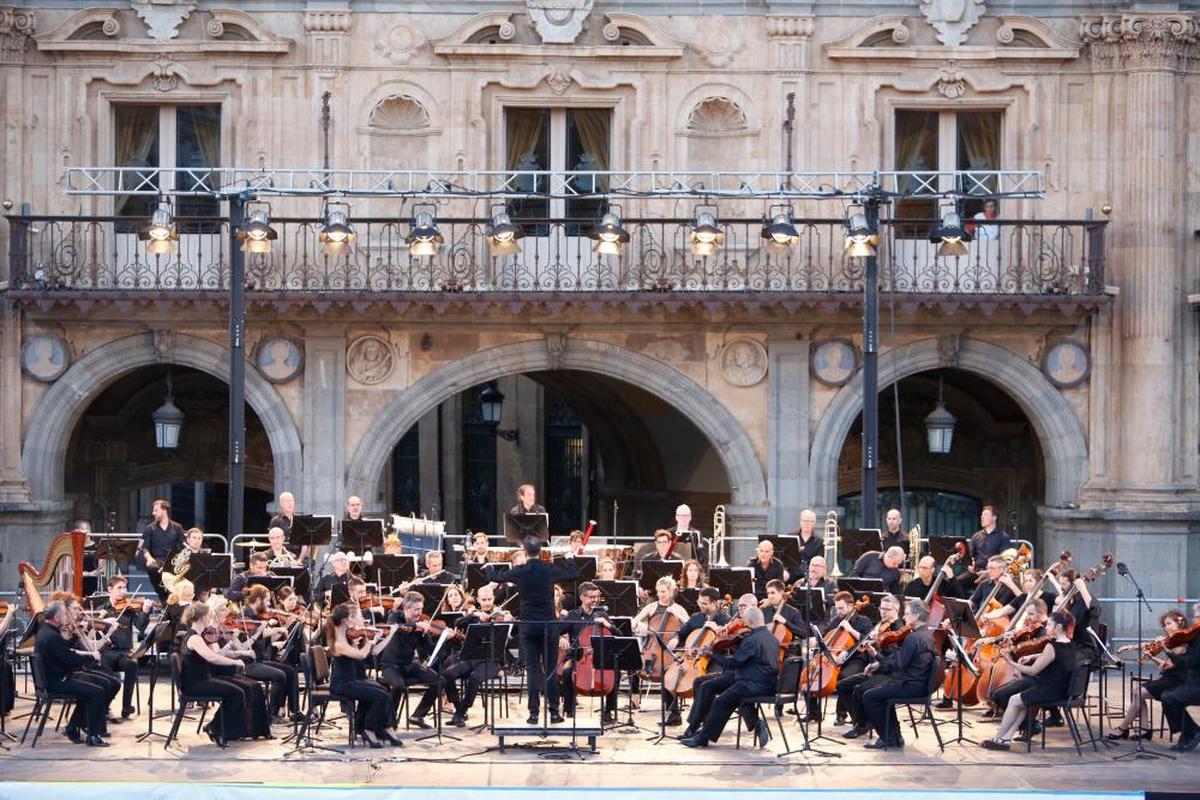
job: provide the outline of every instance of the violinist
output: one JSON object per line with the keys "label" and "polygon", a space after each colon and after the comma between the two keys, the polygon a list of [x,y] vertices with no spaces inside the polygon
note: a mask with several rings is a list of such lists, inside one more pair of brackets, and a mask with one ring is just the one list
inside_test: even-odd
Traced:
{"label": "violinist", "polygon": [[[1055,610],[1066,611],[1073,619],[1072,638],[1077,650],[1077,658],[1094,664],[1099,658],[1095,640],[1090,632],[1091,625],[1099,616],[1099,607],[1094,597],[1088,589],[1088,582],[1075,569],[1066,569],[1058,576],[1063,593],[1057,600]],[[1073,587],[1076,591],[1068,608],[1062,607]]]}
{"label": "violinist", "polygon": [[[570,662],[563,669],[561,680],[562,685],[561,689],[564,715],[571,716],[575,715],[576,698],[574,665],[584,647],[590,647],[590,642],[581,642],[579,636],[585,626],[594,624],[611,630],[607,609],[599,605],[602,595],[601,591],[593,582],[583,582],[578,587],[578,606],[567,615],[564,620],[566,631],[563,635],[567,640]],[[605,698],[602,719],[602,724],[608,724],[615,720],[619,689],[619,680]]]}
{"label": "violinist", "polygon": [[[843,738],[853,739],[870,732],[870,725],[863,703],[863,697],[868,690],[887,682],[890,678],[885,675],[867,673],[865,671],[847,677],[842,672],[836,685],[838,714],[845,709],[854,727],[842,734]],[[900,619],[900,600],[893,595],[889,594],[882,597],[879,604],[881,620],[864,641],[862,649],[872,658],[871,663],[877,663],[879,658],[893,653],[898,644],[886,647],[876,646],[882,634],[895,632],[904,626]]]}
{"label": "violinist", "polygon": [[394,608],[388,619],[389,624],[399,627],[379,654],[380,682],[391,690],[394,705],[410,685],[423,685],[427,687],[415,709],[410,713],[408,723],[426,730],[431,726],[425,719],[432,709],[439,693],[443,690],[454,707],[456,718],[462,711],[456,683],[444,681],[437,671],[418,662],[418,658],[427,659],[434,649],[435,641],[430,635],[433,631],[430,620],[422,614],[424,598],[419,592],[408,592],[398,608]]}
{"label": "violinist", "polygon": [[[101,648],[108,642],[116,628],[115,621],[89,617],[82,607],[78,598],[68,591],[58,591],[51,594],[50,599],[62,601],[66,607],[70,625],[66,634],[69,644],[92,657],[92,663],[84,665],[81,670],[86,679],[103,686],[107,692],[106,710],[110,705],[122,688],[122,682],[116,673],[102,664]],[[118,718],[107,712],[105,730],[107,732],[107,724],[116,724],[124,721],[124,717]],[[93,631],[99,632],[99,640],[94,639],[92,635]]]}
{"label": "violinist", "polygon": [[123,688],[121,718],[126,719],[135,713],[134,692],[138,678],[138,663],[131,658],[133,647],[133,629],[137,629],[140,635],[144,633],[149,621],[149,616],[142,602],[127,598],[128,579],[123,576],[114,574],[108,581],[108,603],[102,608],[105,616],[116,620],[116,629],[105,646],[101,648],[101,664],[106,668],[122,676]]}
{"label": "violinist", "polygon": [[980,742],[984,748],[994,750],[1010,750],[1012,738],[1025,717],[1028,706],[1064,700],[1068,695],[1071,679],[1076,663],[1076,652],[1067,631],[1072,623],[1072,616],[1062,611],[1055,611],[1047,624],[1047,632],[1052,638],[1039,654],[1015,660],[1011,650],[1003,650],[1002,655],[1021,674],[1036,679],[1033,686],[1011,696],[997,732],[993,738]]}
{"label": "violinist", "polygon": [[217,645],[220,635],[209,607],[201,603],[192,603],[183,614],[182,623],[185,627],[185,637],[181,647],[181,684],[186,693],[222,697],[219,709],[204,731],[215,744],[224,748],[226,740],[239,740],[247,736],[245,695],[242,687],[224,677],[214,674],[213,666],[236,672],[244,668],[242,660],[222,654]]}
{"label": "violinist", "polygon": [[781,560],[774,557],[774,544],[769,540],[763,540],[758,543],[756,550],[756,556],[746,565],[752,567],[754,592],[760,602],[766,598],[768,581],[774,580],[787,581],[788,575]]}
{"label": "violinist", "polygon": [[[300,654],[307,649],[309,630],[317,624],[314,614],[315,608],[311,609],[307,607],[293,587],[284,585],[277,591],[275,603],[284,621],[285,635],[282,642],[278,643],[279,652],[274,659],[298,669],[301,665]],[[298,646],[288,647],[296,625],[302,625],[303,629],[295,640]]]}
{"label": "violinist", "polygon": [[[881,674],[891,678],[887,682],[867,690],[863,693],[863,712],[879,737],[873,742],[865,746],[871,749],[894,748],[904,746],[894,708],[888,708],[887,701],[892,698],[917,696],[927,692],[931,671],[936,668],[937,654],[932,635],[927,626],[929,611],[923,600],[914,599],[906,601],[904,623],[912,629],[895,652],[884,655],[867,667],[866,672],[870,675]],[[885,730],[890,730],[891,741],[884,740]]]}
{"label": "violinist", "polygon": [[1178,731],[1180,735],[1172,749],[1179,751],[1192,751],[1200,744],[1200,728],[1188,713],[1187,707],[1200,704],[1200,636],[1195,635],[1200,627],[1200,603],[1192,605],[1192,624],[1187,629],[1192,638],[1187,644],[1185,652],[1181,654],[1168,651],[1168,658],[1173,665],[1184,670],[1184,681],[1182,685],[1165,691],[1162,696],[1163,712],[1173,731]]}
{"label": "violinist", "polygon": [[242,703],[247,712],[247,731],[244,738],[275,738],[270,731],[270,718],[267,711],[266,693],[261,683],[245,674],[246,666],[254,660],[252,642],[243,640],[240,635],[249,627],[258,627],[244,622],[239,625],[236,613],[229,606],[228,600],[220,595],[211,595],[207,602],[214,625],[214,636],[210,636],[211,642],[220,654],[238,660],[241,666],[237,667],[210,663],[211,672],[238,687],[242,692]]}
{"label": "violinist", "polygon": [[443,568],[444,557],[442,551],[430,550],[425,553],[425,567],[421,577],[421,583],[440,584],[449,584],[453,582],[455,577],[451,572]]}
{"label": "violinist", "polygon": [[16,603],[8,603],[7,608],[0,620],[0,717],[5,716],[12,711],[15,701],[16,695],[15,672],[11,663],[6,659],[5,650],[3,643],[10,629],[15,617]]}
{"label": "violinist", "polygon": [[[498,654],[500,661],[484,660],[460,660],[443,670],[443,676],[453,685],[465,677],[466,685],[458,711],[452,719],[451,726],[460,727],[466,725],[467,715],[475,700],[482,685],[497,676],[507,655],[507,651]],[[485,624],[490,622],[505,623],[514,621],[512,616],[495,605],[495,590],[489,585],[484,585],[476,591],[476,605],[468,610],[455,624],[456,629],[466,632],[471,624]]]}
{"label": "violinist", "polygon": [[264,577],[269,575],[268,564],[268,555],[264,552],[256,552],[251,554],[248,561],[248,569],[234,577],[226,593],[228,599],[239,603],[243,601],[250,577]]}
{"label": "violinist", "polygon": [[[918,560],[915,576],[904,587],[902,591],[903,597],[910,598],[924,599],[929,593],[934,583],[937,569],[936,561],[933,556],[927,555]],[[957,597],[957,583],[953,580],[954,576],[952,568],[948,566],[943,566],[944,578],[939,588],[939,594],[943,596]]]}
{"label": "violinist", "polygon": [[[851,634],[856,642],[861,640],[871,632],[873,625],[869,618],[858,612],[854,597],[850,592],[840,591],[834,595],[834,615],[821,628],[822,637],[828,641],[835,629],[840,628]],[[870,661],[868,655],[860,650],[839,665],[839,681],[864,671]],[[821,698],[811,693],[808,698],[808,708],[809,718],[815,721],[821,718]],[[839,697],[836,724],[845,724],[848,710]],[[819,649],[817,643],[810,643],[809,653],[816,653]]]}
{"label": "violinist", "polygon": [[[1037,681],[1033,677],[1023,675],[997,688],[993,689],[989,697],[989,702],[994,705],[994,712],[990,715],[995,718],[1002,718],[1012,697],[1037,685]],[[1021,630],[1029,631],[1035,636],[1040,635],[1046,626],[1048,620],[1047,605],[1038,597],[1028,607],[1026,614],[1026,620]],[[1060,715],[1057,709],[1052,709],[1053,713]],[[1041,731],[1035,730],[1029,733],[1036,734]],[[1063,724],[1060,718],[1057,725]]]}
{"label": "violinist", "polygon": [[[1142,661],[1149,660],[1159,667],[1158,678],[1146,681],[1136,689],[1131,697],[1122,722],[1105,737],[1111,740],[1128,739],[1135,722],[1139,723],[1148,722],[1149,702],[1151,698],[1161,701],[1163,694],[1169,690],[1184,685],[1186,670],[1171,661],[1163,651],[1164,642],[1174,633],[1187,626],[1187,620],[1184,614],[1175,608],[1161,614],[1158,621],[1163,632],[1162,636],[1144,645],[1139,657]],[[1146,724],[1140,724],[1134,738],[1151,739],[1152,729]],[[1177,654],[1186,654],[1186,645],[1170,649]],[[1179,732],[1172,725],[1171,734]],[[1124,652],[1126,648],[1119,648],[1117,652]],[[1132,649],[1137,645],[1128,645]]]}
{"label": "violinist", "polygon": [[329,599],[335,586],[347,587],[351,576],[349,559],[345,552],[336,551],[330,557],[331,572],[322,575],[314,589],[312,599],[314,604],[322,607],[329,603]]}
{"label": "violinist", "polygon": [[900,570],[904,563],[906,557],[903,549],[893,546],[884,551],[869,551],[862,554],[851,569],[850,576],[860,578],[881,580],[885,591],[893,593],[899,592],[901,575]]}
{"label": "violinist", "polygon": [[466,613],[471,610],[472,604],[470,597],[458,584],[452,584],[447,587],[444,596],[442,606],[443,612],[450,613]]}
{"label": "violinist", "polygon": [[168,598],[164,611],[164,616],[170,623],[171,636],[169,638],[173,641],[177,633],[182,631],[184,627],[182,620],[185,609],[195,601],[194,583],[185,579],[181,579],[176,582],[174,590]]}
{"label": "violinist", "polygon": [[484,569],[485,580],[515,585],[520,597],[522,623],[519,627],[519,647],[526,670],[529,693],[529,710],[528,725],[538,724],[541,693],[545,690],[552,723],[561,723],[563,719],[557,710],[559,688],[556,673],[558,636],[554,606],[554,587],[556,582],[576,580],[578,574],[573,555],[568,552],[565,567],[540,561],[542,543],[535,535],[524,539],[523,549],[528,562],[514,566],[498,577],[490,565]]}
{"label": "violinist", "polygon": [[1019,594],[1010,587],[1011,581],[1007,573],[1007,563],[1003,556],[996,555],[987,559],[985,577],[980,581],[969,598],[969,602],[973,611],[977,617],[983,614],[990,609],[983,607],[990,597],[1001,607],[1007,605]]}
{"label": "violinist", "polygon": [[67,633],[70,629],[71,619],[65,603],[60,600],[53,600],[45,607],[43,623],[37,631],[34,648],[35,656],[41,660],[48,691],[76,698],[75,709],[64,732],[76,744],[85,743],[93,747],[105,747],[109,745],[102,737],[107,735],[105,724],[105,711],[111,698],[107,686],[98,683],[82,672],[83,667],[96,663],[93,655],[73,647],[68,641]]}
{"label": "violinist", "polygon": [[379,682],[366,678],[365,662],[369,656],[383,652],[395,641],[396,628],[374,642],[364,635],[354,636],[362,627],[363,622],[356,604],[344,603],[334,608],[325,626],[325,639],[329,644],[332,659],[330,687],[334,694],[355,699],[355,729],[371,748],[381,748],[383,739],[398,747],[402,745],[394,730],[393,696],[388,687]]}
{"label": "violinist", "polygon": [[724,667],[721,675],[697,685],[688,727],[681,741],[687,748],[706,747],[718,739],[729,719],[735,711],[740,712],[748,729],[755,731],[759,747],[764,747],[770,738],[765,719],[759,715],[757,705],[744,703],[745,698],[775,693],[779,665],[779,643],[765,626],[761,609],[751,606],[742,613],[742,621],[750,630],[732,655],[713,653],[712,660]]}
{"label": "violinist", "polygon": [[[269,618],[269,591],[264,585],[253,585],[246,591],[242,614],[245,619],[259,623],[262,629],[255,633],[251,645],[254,655],[254,661],[246,666],[245,672],[247,676],[270,684],[271,688],[268,706],[273,723],[300,722],[303,718],[299,711],[299,687],[297,670],[291,665],[274,659],[274,644],[287,636],[287,629],[277,624],[275,620]],[[285,720],[281,715],[285,694],[290,718]]]}

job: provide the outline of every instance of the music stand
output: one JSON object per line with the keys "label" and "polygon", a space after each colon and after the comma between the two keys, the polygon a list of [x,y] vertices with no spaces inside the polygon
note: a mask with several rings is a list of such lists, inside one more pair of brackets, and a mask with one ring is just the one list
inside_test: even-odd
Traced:
{"label": "music stand", "polygon": [[698,598],[700,590],[696,588],[685,588],[679,589],[676,595],[676,600],[691,616],[699,612]]}
{"label": "music stand", "polygon": [[865,553],[873,551],[881,551],[881,531],[877,529],[850,529],[841,531],[840,558],[848,560],[853,564]]}
{"label": "music stand", "polygon": [[[804,745],[795,752],[810,752],[829,757],[841,757],[841,754],[828,751],[822,751],[812,747],[812,742],[823,740],[838,745],[845,744],[822,734],[823,709],[817,715],[817,736],[809,737],[809,730],[812,714],[806,712],[801,728],[805,741]],[[815,641],[819,653],[808,661],[810,665],[823,655],[831,663],[837,663],[837,659],[830,650],[821,633],[819,625],[809,622],[812,634],[805,638],[805,642]],[[818,688],[815,684],[815,678],[819,676],[821,670],[808,670],[809,678],[806,686],[798,686],[798,691],[806,697],[806,708],[810,713],[812,709],[811,699]],[[818,697],[817,701],[820,706],[824,701]]]}
{"label": "music stand", "polygon": [[614,581],[598,580],[594,583],[602,592],[604,604],[608,607],[611,615],[625,617],[632,617],[638,613],[637,582],[630,580],[620,580]]}
{"label": "music stand", "polygon": [[141,542],[140,538],[136,539],[103,538],[96,540],[96,560],[111,560],[115,562],[119,571],[127,571],[129,565],[133,560]]}
{"label": "music stand", "polygon": [[488,564],[468,563],[467,565],[465,582],[467,590],[473,592],[490,582],[484,574],[485,567],[492,567],[493,576],[498,578],[512,566],[506,562],[493,562]]}
{"label": "music stand", "polygon": [[287,543],[302,546],[307,545],[311,553],[313,547],[327,545],[332,542],[332,534],[333,518],[329,516],[297,515],[293,519]]}
{"label": "music stand", "polygon": [[88,610],[95,610],[102,609],[106,604],[108,600],[108,595],[106,594],[95,594],[87,596],[82,599],[82,605]]}
{"label": "music stand", "polygon": [[504,535],[506,540],[518,544],[522,543],[528,536],[536,536],[541,542],[546,543],[549,538],[548,527],[549,517],[548,513],[516,513],[506,512],[504,516]]}
{"label": "music stand", "polygon": [[247,588],[256,585],[262,585],[266,587],[272,596],[281,588],[285,586],[293,586],[293,580],[291,576],[255,575],[247,578]]}
{"label": "music stand", "polygon": [[349,587],[347,583],[333,583],[330,589],[330,609],[334,608],[350,601]]}
{"label": "music stand", "polygon": [[224,590],[230,586],[232,577],[232,554],[204,554],[196,553],[189,558],[189,577],[193,584],[197,596],[203,591]]}
{"label": "music stand", "polygon": [[415,554],[402,554],[398,555],[374,555],[371,570],[375,571],[376,583],[381,587],[387,587],[392,590],[401,585],[410,582],[416,578],[417,572],[417,558]]}
{"label": "music stand", "polygon": [[153,737],[168,739],[167,735],[154,732],[154,722],[157,717],[172,716],[173,712],[169,710],[156,715],[154,709],[155,689],[158,679],[162,648],[159,643],[173,637],[174,632],[170,621],[164,619],[154,626],[130,656],[131,660],[138,662],[154,649],[147,700],[147,728],[146,732],[137,736],[135,741],[142,742]]}
{"label": "music stand", "polygon": [[709,573],[708,583],[717,589],[722,597],[728,596],[736,600],[745,594],[753,594],[753,569],[749,567],[726,567],[722,568],[712,568]]}
{"label": "music stand", "polygon": [[495,712],[492,705],[496,695],[490,690],[489,685],[498,678],[506,655],[514,623],[487,622],[468,624],[465,640],[459,655],[461,661],[474,661],[496,666],[495,669],[488,669],[485,674],[489,676],[481,685],[484,708],[484,720],[482,726],[477,726],[472,730],[480,730],[491,725],[494,730]]}
{"label": "music stand", "polygon": [[378,547],[383,547],[383,539],[384,521],[379,519],[368,519],[350,520],[341,520],[339,541],[341,550],[348,552],[352,551],[361,554]]}
{"label": "music stand", "polygon": [[305,598],[309,597],[311,589],[311,576],[307,569],[301,566],[289,567],[270,567],[270,573],[278,577],[289,579],[289,583],[298,595]]}
{"label": "music stand", "polygon": [[793,596],[792,605],[800,612],[802,619],[809,623],[815,622],[820,623],[825,621],[828,614],[824,590],[820,587],[798,587],[793,589]]}
{"label": "music stand", "polygon": [[[930,551],[929,553],[938,565],[944,563],[949,556],[955,553],[957,548],[960,543],[966,547],[968,542],[967,538],[954,536],[931,536],[928,540]],[[969,563],[968,559],[963,560]]]}
{"label": "music stand", "polygon": [[[578,572],[577,577],[571,580],[557,582],[562,585],[574,585],[587,581],[594,581],[596,576],[598,559],[596,555],[580,555],[573,558],[573,562]],[[553,565],[560,568],[567,568],[567,557],[559,555],[555,555],[552,560]]]}
{"label": "music stand", "polygon": [[804,575],[800,537],[797,535],[781,535],[761,534],[758,538],[759,542],[770,541],[775,549],[775,555],[784,565],[790,575]]}
{"label": "music stand", "polygon": [[[610,728],[630,728],[635,731],[640,730],[633,718],[632,696],[633,692],[632,676],[643,668],[642,656],[637,636],[613,635],[608,636],[594,635],[589,642],[595,657],[596,669],[627,673],[628,679],[629,702],[626,708],[628,717],[624,723],[610,725]],[[604,711],[607,698],[601,699],[601,729],[604,729]],[[617,678],[617,689],[619,692],[619,678]]]}
{"label": "music stand", "polygon": [[678,583],[682,577],[684,561],[672,559],[671,560],[659,561],[643,560],[641,565],[642,573],[638,583],[641,588],[651,593],[655,591],[656,582],[663,577],[670,576]]}
{"label": "music stand", "polygon": [[447,585],[422,583],[413,585],[410,590],[420,593],[424,599],[422,612],[430,616],[440,603],[446,592]]}
{"label": "music stand", "polygon": [[612,627],[612,633],[616,636],[623,636],[628,637],[633,635],[632,616],[610,616],[608,619]]}
{"label": "music stand", "polygon": [[837,579],[837,587],[839,591],[848,591],[855,595],[858,600],[862,594],[875,595],[881,595],[886,593],[882,579],[872,578],[842,577]]}
{"label": "music stand", "polygon": [[[942,596],[941,600],[946,610],[946,618],[949,622],[950,632],[948,639],[956,652],[958,663],[971,672],[977,679],[980,675],[980,671],[974,664],[971,658],[962,645],[963,639],[977,639],[982,637],[969,601],[960,599]],[[956,705],[957,736],[946,744],[964,742],[977,745],[978,742],[969,738],[964,735],[964,727],[969,727],[970,723],[964,723],[961,684],[960,677],[960,690],[957,694]]]}

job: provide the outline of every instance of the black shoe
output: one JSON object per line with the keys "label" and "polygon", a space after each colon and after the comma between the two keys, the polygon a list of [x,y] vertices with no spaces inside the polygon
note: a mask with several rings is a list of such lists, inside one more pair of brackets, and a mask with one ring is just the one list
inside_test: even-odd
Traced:
{"label": "black shoe", "polygon": [[1047,727],[1062,727],[1066,724],[1061,716],[1050,716],[1045,719],[1044,726]]}
{"label": "black shoe", "polygon": [[121,716],[123,718],[127,718],[137,713],[135,707],[132,706],[122,707]]}
{"label": "black shoe", "polygon": [[420,729],[427,730],[431,728],[430,724],[425,720],[423,715],[418,716],[410,716],[408,720],[409,724]]}
{"label": "black shoe", "polygon": [[954,702],[948,698],[944,698],[937,703],[932,707],[939,709],[947,709],[954,708]]}
{"label": "black shoe", "polygon": [[840,726],[847,724],[847,718],[845,714],[837,714],[835,718],[835,725]]}
{"label": "black shoe", "polygon": [[297,724],[302,723],[306,720],[306,716],[299,712],[294,712],[289,715],[288,720],[291,723]]}
{"label": "black shoe", "polygon": [[452,718],[449,724],[453,727],[457,727],[461,728],[466,726],[465,716],[459,714],[455,714]]}
{"label": "black shoe", "polygon": [[981,715],[984,720],[995,720],[1000,718],[1002,714],[998,709],[990,708]]}
{"label": "black shoe", "polygon": [[204,732],[213,743],[222,748],[226,747],[227,743],[223,735],[218,728],[211,725],[204,727]]}
{"label": "black shoe", "polygon": [[86,745],[92,747],[106,747],[110,746],[109,743],[104,741],[100,736],[91,735],[86,738]]}
{"label": "black shoe", "polygon": [[666,717],[665,724],[670,727],[676,727],[683,724],[681,716],[679,712],[673,712]]}
{"label": "black shoe", "polygon": [[379,749],[383,747],[383,743],[377,739],[370,733],[365,731],[360,734],[362,739],[367,745],[373,749]]}
{"label": "black shoe", "polygon": [[757,724],[755,731],[756,738],[759,748],[765,748],[770,740],[771,736],[768,725],[765,719],[760,718]]}
{"label": "black shoe", "polygon": [[106,724],[113,725],[119,724],[125,721],[124,718],[109,715],[106,719]]}
{"label": "black shoe", "polygon": [[865,749],[881,750],[888,746],[881,737],[874,740],[864,745]]}
{"label": "black shoe", "polygon": [[1200,732],[1197,732],[1185,741],[1181,741],[1180,752],[1187,752],[1196,749],[1200,744]]}
{"label": "black shoe", "polygon": [[560,724],[565,721],[564,717],[560,714],[556,712],[552,712],[550,716],[550,724]]}
{"label": "black shoe", "polygon": [[1106,734],[1104,739],[1111,740],[1124,740],[1129,738],[1130,734],[1130,729],[1119,728]]}
{"label": "black shoe", "polygon": [[997,739],[985,739],[980,743],[983,748],[998,751],[1007,751],[1011,749],[1010,743],[996,740]]}
{"label": "black shoe", "polygon": [[613,725],[617,723],[617,718],[615,714],[607,710],[603,710],[601,716],[601,721],[602,725]]}
{"label": "black shoe", "polygon": [[390,731],[384,731],[382,735],[382,739],[390,743],[392,746],[399,747],[403,747],[403,742]]}
{"label": "black shoe", "polygon": [[709,743],[707,740],[698,736],[694,736],[680,740],[682,744],[690,748],[694,748],[707,747]]}
{"label": "black shoe", "polygon": [[540,724],[540,715],[535,712],[531,713],[527,720],[527,724],[533,726]]}
{"label": "black shoe", "polygon": [[681,740],[685,739],[692,738],[696,735],[697,731],[695,730],[689,725],[684,730],[678,737]]}
{"label": "black shoe", "polygon": [[64,732],[70,741],[76,744],[83,744],[85,740],[85,737],[81,731],[77,728],[67,727]]}
{"label": "black shoe", "polygon": [[841,738],[854,739],[864,735],[868,732],[869,729],[862,727],[856,725],[843,733]]}
{"label": "black shoe", "polygon": [[271,716],[269,723],[271,725],[286,725],[290,724],[290,720],[286,718],[281,715],[276,714]]}

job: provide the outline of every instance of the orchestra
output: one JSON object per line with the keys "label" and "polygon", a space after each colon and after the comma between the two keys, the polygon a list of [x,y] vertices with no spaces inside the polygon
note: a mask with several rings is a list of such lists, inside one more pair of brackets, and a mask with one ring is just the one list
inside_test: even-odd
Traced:
{"label": "orchestra", "polygon": [[[71,741],[106,747],[110,726],[141,714],[133,701],[147,650],[139,647],[160,619],[169,631],[150,652],[179,655],[183,691],[221,698],[218,711],[203,731],[220,747],[245,738],[275,738],[274,726],[298,725],[309,719],[301,683],[303,658],[314,647],[327,650],[332,695],[354,700],[355,735],[371,748],[400,744],[396,728],[405,696],[415,687],[421,695],[406,719],[412,727],[429,728],[445,708],[451,726],[463,727],[481,692],[507,673],[527,697],[529,726],[580,722],[589,703],[602,728],[615,726],[622,689],[628,689],[631,715],[654,693],[664,730],[687,724],[673,739],[690,748],[714,746],[732,715],[738,713],[760,747],[771,740],[766,721],[745,698],[773,695],[785,657],[803,661],[796,711],[800,725],[820,721],[831,698],[844,740],[863,739],[869,749],[904,747],[900,726],[888,700],[928,693],[933,669],[948,676],[934,683],[937,708],[965,706],[979,723],[990,720],[998,727],[981,745],[996,751],[1039,732],[1041,723],[1027,724],[1027,709],[1065,699],[1076,667],[1098,670],[1112,659],[1099,629],[1103,608],[1092,583],[1111,561],[1111,553],[1093,570],[1074,570],[1066,553],[1046,569],[1033,565],[1027,548],[1015,549],[989,505],[980,514],[981,528],[941,565],[916,532],[905,535],[899,510],[888,510],[880,550],[867,551],[851,565],[815,529],[818,516],[809,508],[800,514],[801,573],[791,576],[766,537],[739,571],[749,592],[733,589],[712,562],[723,549],[723,536],[706,541],[685,504],[676,507],[676,526],[640,538],[641,545],[597,544],[592,525],[547,542],[531,535],[513,549],[478,531],[457,548],[419,549],[420,574],[388,584],[367,551],[357,556],[334,547],[324,574],[286,541],[296,515],[294,497],[283,492],[263,549],[248,553],[223,583],[197,574],[192,556],[205,552],[203,530],[181,531],[165,501],[157,501],[139,542],[152,594],[131,592],[131,576],[115,574],[86,606],[70,590],[51,593],[32,646],[48,683],[79,700],[63,732]],[[1113,650],[1141,661],[1149,678],[1136,685],[1109,740],[1150,740],[1150,704],[1160,703],[1176,751],[1188,752],[1200,745],[1193,709],[1200,701],[1200,609],[1197,603],[1189,617],[1176,608],[1161,613],[1156,638]],[[962,685],[966,672],[946,642],[952,628],[941,601],[964,596],[983,637],[959,642],[978,675],[971,693]],[[596,638],[632,633],[641,652],[641,670],[620,672],[600,663]],[[474,629],[512,622],[512,647],[468,653],[464,643]],[[521,512],[542,513],[532,485],[518,491]],[[361,519],[362,501],[354,496],[346,501],[346,519]],[[293,575],[297,568],[313,579],[311,601]],[[667,576],[642,565],[675,561],[679,570]],[[595,580],[580,573],[584,558],[595,558]],[[870,592],[855,587],[855,579],[877,580]],[[1063,725],[1056,708],[1043,724]],[[0,612],[10,625],[15,609],[7,604]],[[654,595],[628,585],[644,579]]]}

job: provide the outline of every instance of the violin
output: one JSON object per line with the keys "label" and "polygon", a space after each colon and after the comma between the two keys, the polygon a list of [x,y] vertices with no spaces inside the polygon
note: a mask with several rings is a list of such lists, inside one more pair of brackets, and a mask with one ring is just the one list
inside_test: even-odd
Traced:
{"label": "violin", "polygon": [[368,610],[372,608],[382,608],[386,611],[390,611],[394,608],[397,598],[393,596],[373,595],[369,595],[359,600],[360,609],[364,610]]}
{"label": "violin", "polygon": [[381,633],[381,629],[374,627],[364,627],[360,628],[352,627],[346,629],[345,633],[347,640],[368,640],[377,638]]}
{"label": "violin", "polygon": [[142,612],[147,604],[145,598],[136,598],[128,597],[117,601],[114,605],[115,610],[119,613],[123,613],[127,610],[137,613]]}
{"label": "violin", "polygon": [[221,629],[215,626],[208,626],[201,632],[201,636],[206,643],[210,645],[215,645],[221,640]]}
{"label": "violin", "polygon": [[878,636],[876,644],[879,650],[899,645],[915,629],[913,625],[909,624],[905,624],[900,628],[893,631],[886,631]]}

